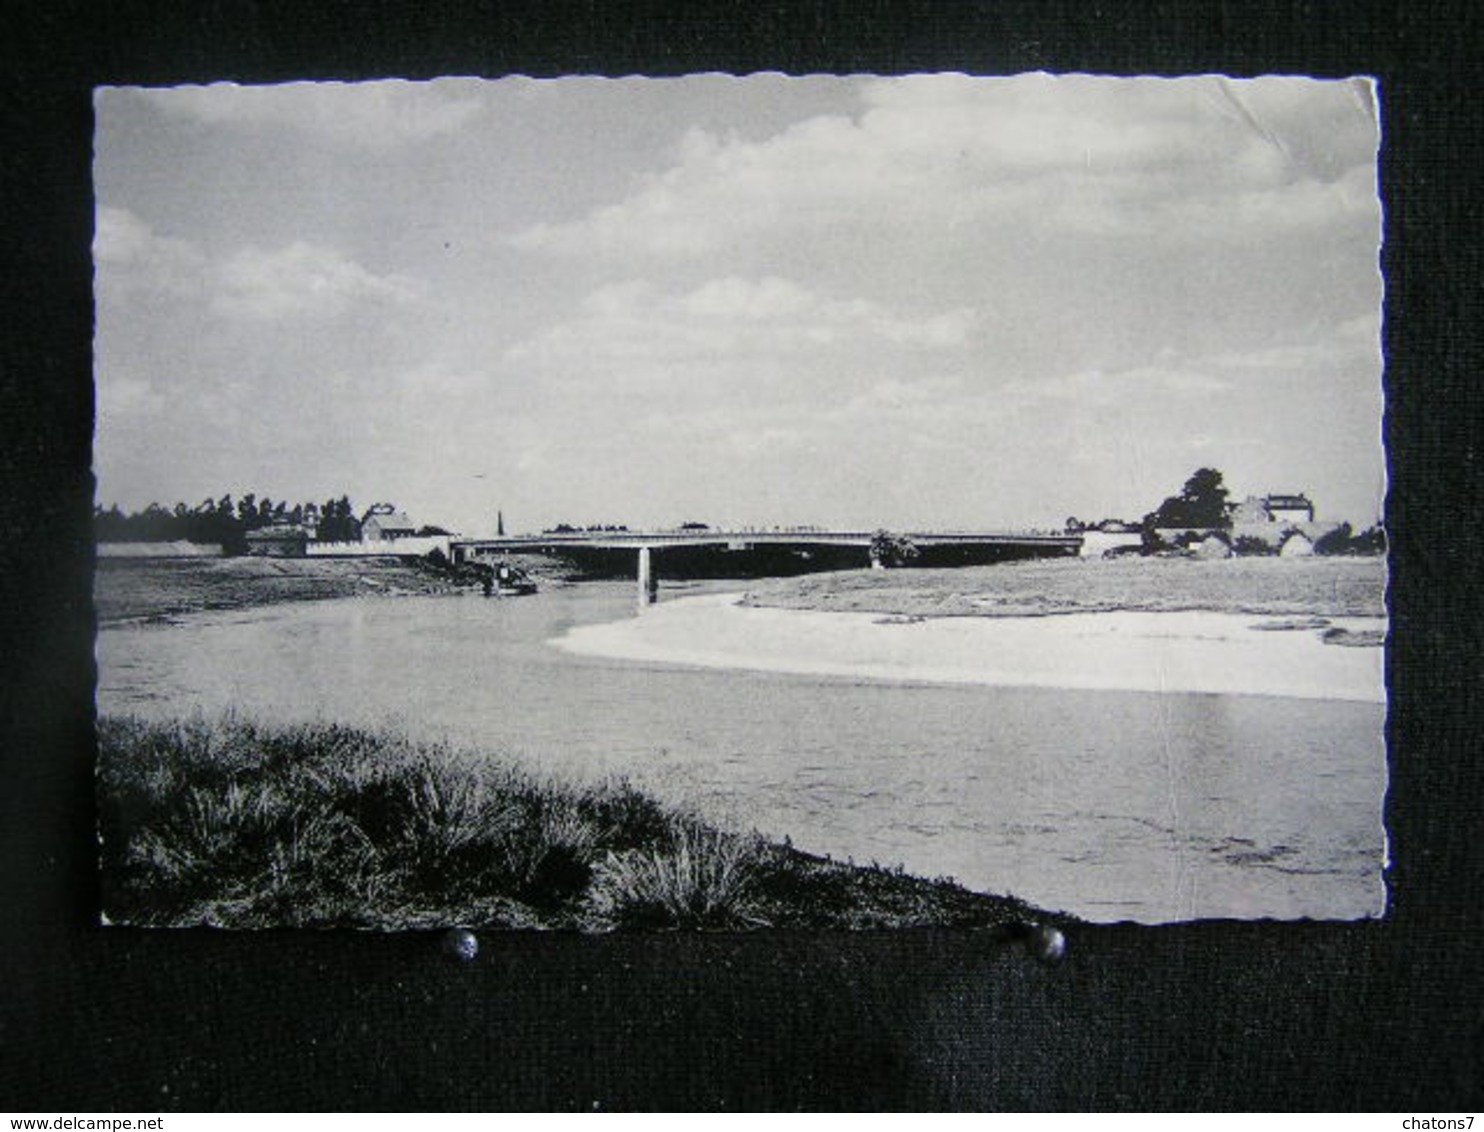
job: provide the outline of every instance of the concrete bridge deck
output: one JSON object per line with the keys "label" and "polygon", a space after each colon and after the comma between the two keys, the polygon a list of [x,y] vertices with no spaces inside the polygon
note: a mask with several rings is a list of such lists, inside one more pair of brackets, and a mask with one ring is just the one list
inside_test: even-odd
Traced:
{"label": "concrete bridge deck", "polygon": [[[827,530],[705,530],[551,532],[480,539],[452,539],[453,550],[470,555],[504,552],[530,552],[545,548],[584,547],[622,549],[709,546],[797,545],[870,546],[879,531]],[[916,546],[963,545],[1003,545],[1049,547],[1076,550],[1082,545],[1081,535],[1002,532],[899,532]]]}
{"label": "concrete bridge deck", "polygon": [[[453,561],[466,561],[508,553],[560,554],[567,549],[631,550],[636,553],[640,608],[657,600],[657,580],[652,553],[669,548],[722,547],[732,551],[746,551],[762,545],[806,549],[813,547],[870,547],[879,530],[725,530],[708,528],[648,531],[583,531],[503,536],[484,539],[453,539],[450,546]],[[920,549],[950,547],[973,548],[999,548],[1039,555],[1078,554],[1082,544],[1081,535],[1008,532],[919,531],[898,533]]]}

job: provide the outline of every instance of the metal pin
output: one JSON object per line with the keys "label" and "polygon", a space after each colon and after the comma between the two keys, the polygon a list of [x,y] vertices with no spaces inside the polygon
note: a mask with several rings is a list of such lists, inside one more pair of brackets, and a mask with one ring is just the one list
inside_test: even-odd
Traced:
{"label": "metal pin", "polygon": [[1049,964],[1059,962],[1066,954],[1067,942],[1064,933],[1054,926],[1030,922],[1019,922],[1011,925],[1003,931],[1001,938],[1018,945],[1030,956],[1041,962]]}
{"label": "metal pin", "polygon": [[471,930],[459,928],[449,930],[444,934],[442,944],[444,952],[452,959],[462,962],[472,961],[477,955],[479,950],[478,938]]}

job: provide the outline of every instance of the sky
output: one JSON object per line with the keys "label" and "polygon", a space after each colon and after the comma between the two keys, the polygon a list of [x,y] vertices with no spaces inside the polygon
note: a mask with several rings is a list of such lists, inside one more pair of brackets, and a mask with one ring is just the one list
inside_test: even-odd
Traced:
{"label": "sky", "polygon": [[298,502],[349,494],[358,508],[391,501],[418,521],[484,535],[502,510],[511,532],[568,523],[814,525],[905,530],[1060,528],[1065,519],[1140,518],[1202,466],[1220,469],[1233,495],[1307,492],[1320,518],[1375,523],[1383,502],[1377,109],[1369,80],[1104,79],[1087,76],[709,77],[658,80],[570,78],[99,89],[95,94],[97,499],[130,509],[246,492]]}

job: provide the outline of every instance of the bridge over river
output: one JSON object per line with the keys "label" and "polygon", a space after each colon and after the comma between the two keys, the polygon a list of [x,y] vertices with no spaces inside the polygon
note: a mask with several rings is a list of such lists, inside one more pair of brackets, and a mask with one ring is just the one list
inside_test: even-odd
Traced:
{"label": "bridge over river", "polygon": [[[794,529],[772,530],[734,530],[684,528],[672,530],[551,532],[480,539],[453,539],[450,554],[455,562],[485,561],[516,553],[575,558],[596,554],[635,553],[640,607],[656,601],[658,578],[656,552],[708,549],[716,555],[763,557],[765,561],[789,563],[785,573],[818,568],[848,568],[876,565],[870,548],[879,531]],[[1078,555],[1082,545],[1081,535],[1004,532],[925,532],[902,532],[919,551],[918,566],[948,566],[978,564],[1022,558]]]}

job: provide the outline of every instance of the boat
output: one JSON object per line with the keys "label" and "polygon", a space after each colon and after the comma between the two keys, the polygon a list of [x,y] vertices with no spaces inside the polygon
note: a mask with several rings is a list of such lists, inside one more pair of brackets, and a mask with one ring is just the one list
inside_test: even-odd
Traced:
{"label": "boat", "polygon": [[486,578],[484,585],[485,596],[501,597],[530,595],[538,592],[538,586],[526,572],[515,566],[502,562],[495,567],[492,575]]}

